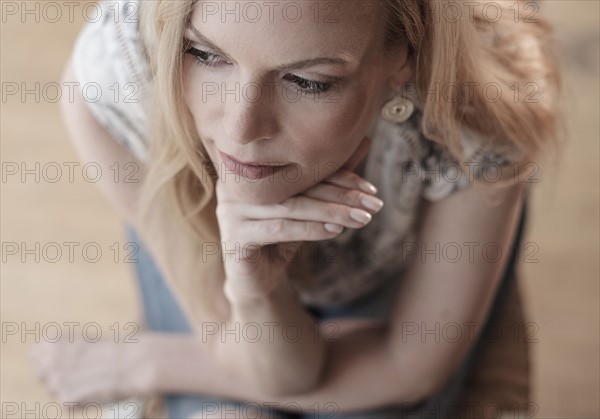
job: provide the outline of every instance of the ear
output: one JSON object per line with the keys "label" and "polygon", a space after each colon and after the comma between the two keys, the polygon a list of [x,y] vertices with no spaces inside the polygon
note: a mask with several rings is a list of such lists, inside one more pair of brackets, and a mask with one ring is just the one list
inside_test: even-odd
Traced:
{"label": "ear", "polygon": [[408,43],[404,43],[396,49],[392,55],[390,68],[392,69],[392,73],[390,76],[388,81],[391,86],[401,86],[414,77],[414,70],[412,61],[409,55]]}

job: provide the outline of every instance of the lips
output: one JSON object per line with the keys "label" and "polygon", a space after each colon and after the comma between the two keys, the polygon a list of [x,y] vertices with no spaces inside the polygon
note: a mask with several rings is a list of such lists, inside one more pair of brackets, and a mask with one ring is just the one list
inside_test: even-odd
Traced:
{"label": "lips", "polygon": [[226,169],[244,177],[255,179],[259,179],[273,174],[290,165],[289,164],[271,163],[262,163],[264,162],[256,163],[255,162],[249,163],[243,163],[231,156],[220,151],[218,151],[221,158],[226,168]]}
{"label": "lips", "polygon": [[260,162],[246,162],[236,158],[233,156],[219,151],[219,153],[223,156],[221,157],[226,157],[230,159],[231,160],[246,166],[265,167],[276,167],[285,166],[288,164],[282,163]]}

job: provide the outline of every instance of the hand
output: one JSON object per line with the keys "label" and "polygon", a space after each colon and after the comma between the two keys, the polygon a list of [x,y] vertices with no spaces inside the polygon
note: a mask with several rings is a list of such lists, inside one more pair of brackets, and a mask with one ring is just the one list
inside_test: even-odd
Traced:
{"label": "hand", "polygon": [[[217,201],[216,213],[220,231],[222,244],[228,252],[224,254],[224,265],[226,277],[224,291],[230,302],[262,298],[270,294],[280,282],[285,280],[286,266],[297,247],[285,242],[306,241],[316,241],[332,239],[341,233],[344,227],[353,228],[363,228],[371,219],[371,214],[378,212],[383,204],[380,200],[372,196],[373,190],[368,187],[368,183],[352,171],[367,154],[371,139],[366,137],[351,158],[332,176],[303,192],[275,205],[253,205],[239,201],[234,197],[227,194],[222,182],[218,182],[216,187]],[[364,205],[363,200],[369,198],[379,205],[379,209],[373,209]],[[363,223],[352,217],[363,218]]]}
{"label": "hand", "polygon": [[55,342],[43,342],[34,346],[29,355],[38,378],[42,381],[53,396],[62,403],[107,403],[135,396],[149,394],[155,379],[155,363],[149,354],[151,345],[142,333],[137,342],[125,343],[116,343],[112,341],[87,342],[82,340],[70,342],[65,339]]}

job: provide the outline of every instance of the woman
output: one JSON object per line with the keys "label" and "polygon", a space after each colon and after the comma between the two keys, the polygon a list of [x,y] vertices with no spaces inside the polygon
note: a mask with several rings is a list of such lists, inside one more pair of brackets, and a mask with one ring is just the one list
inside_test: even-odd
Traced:
{"label": "woman", "polygon": [[[63,103],[65,119],[82,160],[107,166],[135,161],[139,184],[104,180],[98,183],[130,227],[129,236],[140,245],[137,270],[149,330],[136,345],[54,346],[44,352],[41,373],[56,396],[67,401],[112,400],[138,395],[165,394],[168,417],[441,417],[454,414],[468,372],[489,328],[490,315],[501,308],[518,259],[526,196],[539,156],[553,144],[558,125],[555,95],[558,77],[547,46],[548,27],[523,4],[490,2],[460,3],[409,0],[281,2],[158,1],[148,2],[101,2],[101,19],[86,26],[77,43],[65,80],[101,86],[104,96],[94,102],[83,94]],[[120,366],[91,368],[117,358]]]}

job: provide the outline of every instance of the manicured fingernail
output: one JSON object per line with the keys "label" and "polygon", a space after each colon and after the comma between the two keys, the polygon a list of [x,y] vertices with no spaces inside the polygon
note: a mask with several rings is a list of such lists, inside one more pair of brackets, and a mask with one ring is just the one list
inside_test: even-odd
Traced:
{"label": "manicured fingernail", "polygon": [[364,190],[363,191],[374,194],[377,193],[377,188],[373,185],[367,181],[364,181],[364,180],[360,183],[360,187]]}
{"label": "manicured fingernail", "polygon": [[352,208],[350,211],[350,215],[352,219],[363,224],[366,224],[371,221],[372,217],[368,212],[356,208]]}
{"label": "manicured fingernail", "polygon": [[334,233],[338,233],[342,232],[343,228],[343,226],[336,224],[329,223],[325,223],[324,226],[325,229],[330,232]]}
{"label": "manicured fingernail", "polygon": [[382,208],[384,204],[383,201],[376,197],[368,195],[366,195],[362,197],[361,202],[365,207],[369,209],[374,211],[378,211]]}

